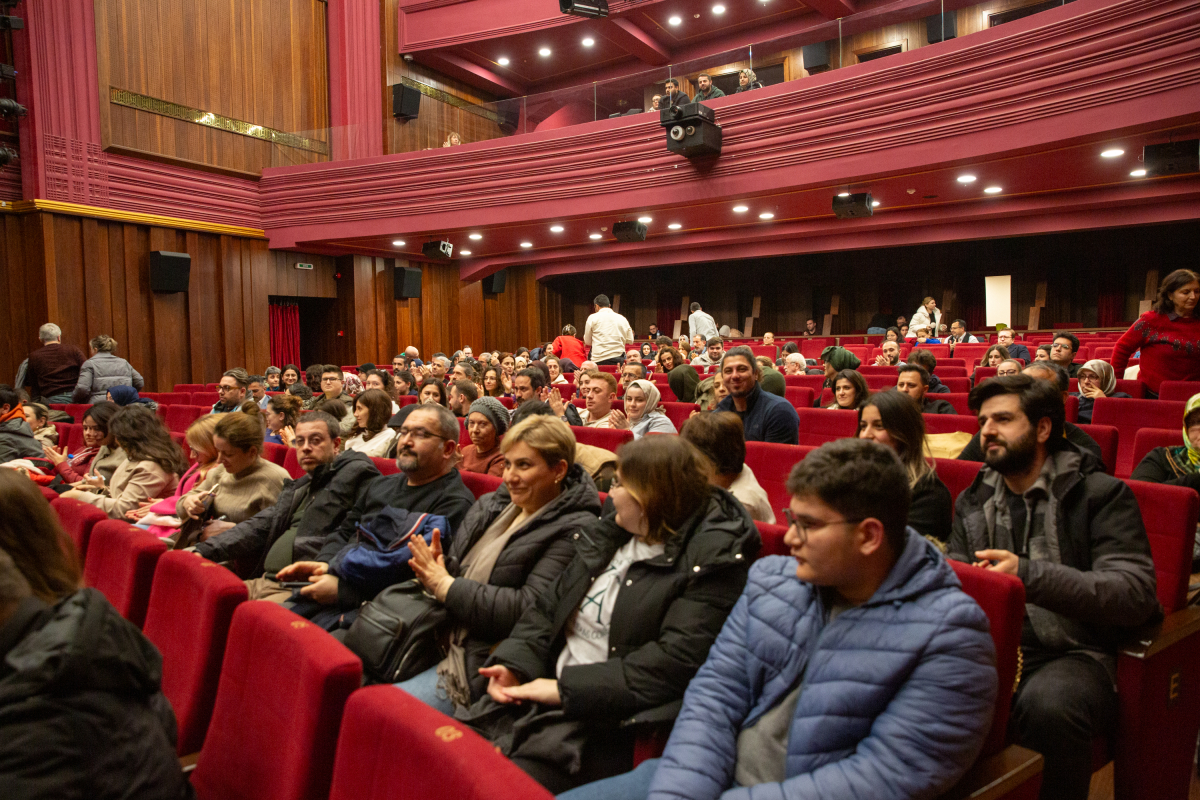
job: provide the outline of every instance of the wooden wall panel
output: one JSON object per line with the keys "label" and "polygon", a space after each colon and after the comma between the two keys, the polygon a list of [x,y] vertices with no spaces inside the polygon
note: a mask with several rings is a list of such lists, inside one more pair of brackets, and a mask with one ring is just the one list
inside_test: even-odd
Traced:
{"label": "wooden wall panel", "polygon": [[322,0],[213,0],[195,3],[172,0],[95,0],[101,121],[106,149],[165,158],[171,161],[257,175],[266,166],[328,160],[320,154],[109,103],[110,86],[281,131],[303,134],[329,143],[329,105],[325,5]]}

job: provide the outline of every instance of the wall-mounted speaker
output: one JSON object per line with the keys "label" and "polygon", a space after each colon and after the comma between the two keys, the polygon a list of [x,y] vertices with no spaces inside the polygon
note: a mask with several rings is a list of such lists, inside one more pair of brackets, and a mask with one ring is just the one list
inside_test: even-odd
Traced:
{"label": "wall-mounted speaker", "polygon": [[520,124],[520,115],[521,109],[518,103],[511,101],[506,102],[502,101],[496,111],[500,117],[498,124],[501,131],[507,135],[512,135],[517,131]]}
{"label": "wall-mounted speaker", "polygon": [[506,270],[501,270],[482,279],[483,291],[486,294],[498,294],[504,292],[506,284]]}
{"label": "wall-mounted speaker", "polygon": [[832,208],[836,217],[840,219],[868,217],[872,216],[873,212],[872,198],[870,193],[856,193],[845,197],[835,196],[832,202]]}
{"label": "wall-mounted speaker", "polygon": [[830,50],[828,41],[824,41],[802,46],[802,53],[803,66],[811,75],[830,70]]}
{"label": "wall-mounted speaker", "polygon": [[1143,160],[1148,174],[1157,176],[1193,173],[1200,171],[1200,140],[1190,139],[1180,141],[1143,146]]}
{"label": "wall-mounted speaker", "polygon": [[415,88],[402,84],[396,84],[392,86],[393,100],[393,114],[395,118],[406,120],[416,119],[419,114],[421,93]]}
{"label": "wall-mounted speaker", "polygon": [[925,18],[927,33],[927,40],[931,44],[949,40],[956,38],[957,15],[954,11],[947,14],[934,14]]}
{"label": "wall-mounted speaker", "polygon": [[394,274],[394,296],[396,300],[415,298],[421,298],[421,281],[422,273],[420,269],[416,268],[396,267]]}
{"label": "wall-mounted speaker", "polygon": [[191,255],[166,251],[151,251],[149,255],[149,266],[150,290],[156,292],[187,292],[189,288],[190,268]]}
{"label": "wall-mounted speaker", "polygon": [[645,224],[635,221],[623,221],[614,223],[612,231],[614,236],[618,241],[625,242],[644,242],[647,234],[647,228]]}

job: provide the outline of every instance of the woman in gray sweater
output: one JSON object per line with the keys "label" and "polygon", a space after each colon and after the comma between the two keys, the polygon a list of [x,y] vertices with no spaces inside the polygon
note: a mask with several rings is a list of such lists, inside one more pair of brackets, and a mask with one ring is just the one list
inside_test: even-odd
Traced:
{"label": "woman in gray sweater", "polygon": [[76,403],[96,403],[105,401],[109,389],[115,386],[131,386],[140,391],[144,386],[144,380],[128,361],[115,355],[118,342],[111,337],[102,334],[93,338],[90,342],[91,357],[82,365],[72,399]]}

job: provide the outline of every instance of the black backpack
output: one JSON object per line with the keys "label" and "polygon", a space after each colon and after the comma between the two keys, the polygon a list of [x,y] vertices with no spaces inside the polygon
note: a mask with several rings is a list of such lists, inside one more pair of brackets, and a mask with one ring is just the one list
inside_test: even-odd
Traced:
{"label": "black backpack", "polygon": [[438,636],[448,617],[445,607],[426,591],[419,581],[412,580],[390,586],[360,608],[356,618],[345,635],[344,644],[363,660],[364,684],[401,682],[407,680],[436,665],[445,656]]}

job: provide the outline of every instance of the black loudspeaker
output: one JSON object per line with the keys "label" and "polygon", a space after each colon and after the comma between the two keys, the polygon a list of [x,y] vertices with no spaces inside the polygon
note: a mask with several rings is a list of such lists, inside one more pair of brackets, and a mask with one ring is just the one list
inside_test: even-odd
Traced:
{"label": "black loudspeaker", "polygon": [[498,294],[504,292],[506,283],[506,270],[501,270],[482,279],[484,294]]}
{"label": "black loudspeaker", "polygon": [[837,218],[842,219],[848,218],[871,217],[873,212],[872,199],[870,193],[858,193],[844,197],[834,196],[832,203],[832,208]]}
{"label": "black loudspeaker", "polygon": [[500,103],[497,109],[497,113],[500,117],[498,124],[501,131],[507,135],[512,135],[517,131],[520,124],[520,115],[521,109],[519,103],[512,101],[509,101]]}
{"label": "black loudspeaker", "polygon": [[422,273],[420,269],[414,268],[396,267],[394,274],[394,298],[398,300],[402,299],[421,298],[421,281]]}
{"label": "black loudspeaker", "polygon": [[165,251],[151,251],[149,255],[150,290],[157,292],[187,292],[189,288],[190,266],[190,254]]}
{"label": "black loudspeaker", "polygon": [[630,243],[635,242],[644,242],[647,234],[647,229],[645,224],[637,221],[622,221],[614,223],[612,231],[614,236],[618,241]]}
{"label": "black loudspeaker", "polygon": [[825,41],[802,46],[802,58],[804,67],[810,74],[814,74],[830,70],[829,42]]}
{"label": "black loudspeaker", "polygon": [[1200,171],[1200,139],[1190,139],[1181,141],[1144,146],[1143,157],[1146,170],[1149,175],[1171,175],[1192,173]]}
{"label": "black loudspeaker", "polygon": [[957,15],[954,11],[947,14],[934,14],[926,17],[927,39],[930,44],[956,38]]}
{"label": "black loudspeaker", "polygon": [[393,92],[393,114],[395,118],[406,120],[416,119],[419,114],[421,93],[416,89],[403,84],[396,84],[392,86]]}

